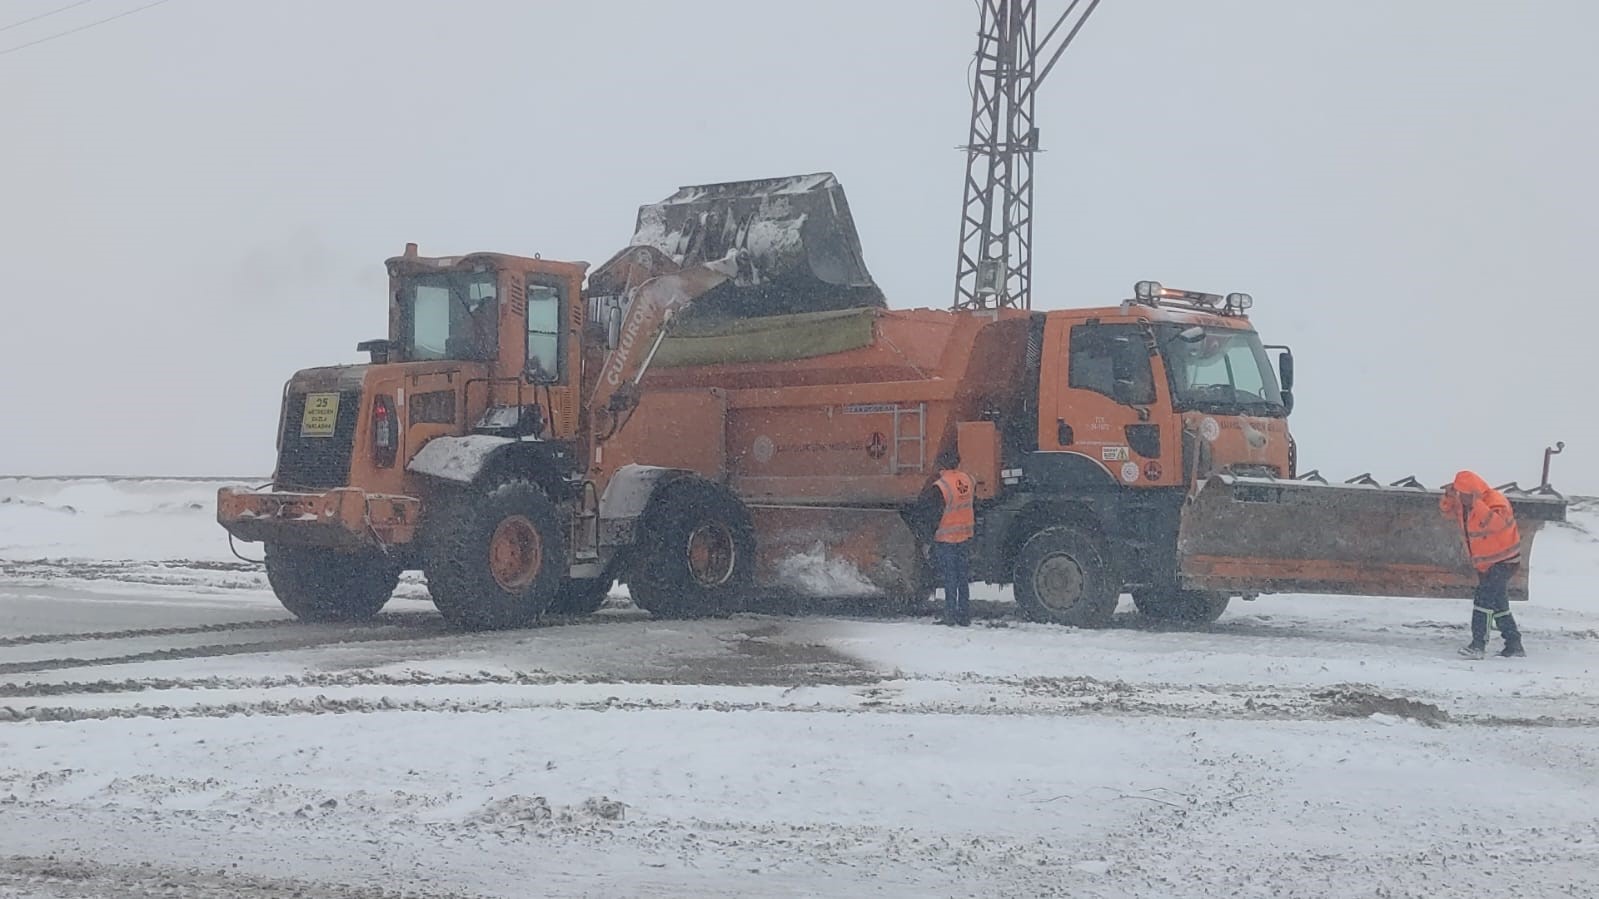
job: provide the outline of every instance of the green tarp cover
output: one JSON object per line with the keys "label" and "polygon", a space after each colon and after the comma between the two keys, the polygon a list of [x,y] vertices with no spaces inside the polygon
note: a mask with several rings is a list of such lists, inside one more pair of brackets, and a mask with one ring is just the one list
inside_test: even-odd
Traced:
{"label": "green tarp cover", "polygon": [[677,367],[726,363],[776,362],[817,357],[862,348],[872,342],[876,308],[860,308],[741,319],[724,319],[702,322],[685,320],[673,327],[669,336],[662,342],[653,364],[662,367]]}

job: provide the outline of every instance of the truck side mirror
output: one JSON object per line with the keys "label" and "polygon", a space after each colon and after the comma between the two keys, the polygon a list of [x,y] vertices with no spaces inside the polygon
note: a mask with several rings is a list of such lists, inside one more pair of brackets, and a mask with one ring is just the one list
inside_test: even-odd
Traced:
{"label": "truck side mirror", "polygon": [[1137,398],[1135,382],[1130,378],[1117,377],[1113,381],[1112,387],[1113,399],[1118,403],[1124,405],[1134,405]]}
{"label": "truck side mirror", "polygon": [[1284,388],[1280,393],[1285,415],[1290,414],[1294,407],[1294,396],[1292,391]]}
{"label": "truck side mirror", "polygon": [[1294,382],[1294,360],[1291,351],[1285,349],[1279,357],[1278,361],[1280,385],[1283,393],[1288,394],[1292,390]]}
{"label": "truck side mirror", "polygon": [[1115,382],[1126,380],[1131,382],[1135,375],[1135,365],[1133,353],[1135,348],[1131,338],[1119,336],[1112,339],[1111,346],[1112,377]]}
{"label": "truck side mirror", "polygon": [[1146,364],[1143,346],[1131,338],[1123,336],[1112,338],[1111,347],[1112,377],[1112,398],[1118,403],[1131,406],[1148,399],[1140,398],[1137,383],[1141,367]]}

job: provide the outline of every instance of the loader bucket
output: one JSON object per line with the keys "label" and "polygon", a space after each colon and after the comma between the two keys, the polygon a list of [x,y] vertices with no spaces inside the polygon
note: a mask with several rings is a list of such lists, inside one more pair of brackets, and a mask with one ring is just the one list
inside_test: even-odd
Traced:
{"label": "loader bucket", "polygon": [[886,301],[865,267],[858,235],[842,188],[832,173],[821,173],[780,178],[684,187],[665,200],[640,208],[632,246],[651,246],[684,267],[721,258],[731,251],[739,251],[740,265],[736,281],[702,300],[697,315],[738,318],[872,306],[885,307]]}
{"label": "loader bucket", "polygon": [[[1178,574],[1184,588],[1236,594],[1291,592],[1352,595],[1467,598],[1478,582],[1458,527],[1439,514],[1440,491],[1423,488],[1412,479],[1385,487],[1365,476],[1356,483],[1330,484],[1317,481],[1219,476],[1205,480],[1183,508],[1178,541]],[[1508,587],[1513,600],[1526,600],[1533,538],[1544,522],[1565,520],[1565,500],[1556,494],[1507,491],[1522,537],[1522,564]]]}

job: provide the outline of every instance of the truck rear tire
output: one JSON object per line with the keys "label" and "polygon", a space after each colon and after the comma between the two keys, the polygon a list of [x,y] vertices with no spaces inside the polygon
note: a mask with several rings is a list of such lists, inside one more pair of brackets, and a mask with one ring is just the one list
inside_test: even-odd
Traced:
{"label": "truck rear tire", "polygon": [[1115,583],[1105,552],[1096,538],[1083,530],[1068,526],[1056,526],[1037,531],[1019,550],[1014,567],[1014,594],[1021,611],[1031,620],[1090,628],[1103,627],[1111,621],[1119,598],[1119,585]]}
{"label": "truck rear tire", "polygon": [[613,582],[610,578],[580,578],[567,580],[548,610],[552,614],[586,616],[594,613],[605,603]]}
{"label": "truck rear tire", "polygon": [[301,620],[311,622],[344,622],[370,620],[383,608],[396,588],[400,572],[400,567],[376,550],[349,553],[321,547],[266,544],[265,565],[269,583],[282,605]]}
{"label": "truck rear tire", "polygon": [[724,615],[736,610],[752,590],[756,545],[751,517],[741,502],[722,487],[699,479],[686,479],[666,485],[639,522],[628,584],[635,605],[659,617],[678,618]]}
{"label": "truck rear tire", "polygon": [[1219,619],[1227,607],[1230,599],[1229,595],[1187,590],[1168,591],[1136,591],[1133,595],[1134,602],[1140,613],[1152,619],[1191,625],[1209,624]]}
{"label": "truck rear tire", "polygon": [[438,610],[453,626],[471,630],[517,627],[532,623],[554,603],[567,571],[566,532],[557,509],[539,486],[527,480],[506,480],[486,489],[465,489],[442,495],[435,504],[424,565],[429,591]]}

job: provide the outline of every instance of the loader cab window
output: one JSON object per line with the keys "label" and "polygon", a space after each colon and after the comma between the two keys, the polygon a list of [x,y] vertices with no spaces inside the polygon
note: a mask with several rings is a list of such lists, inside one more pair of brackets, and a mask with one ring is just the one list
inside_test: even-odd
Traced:
{"label": "loader cab window", "polygon": [[[1072,327],[1069,340],[1068,383],[1069,388],[1089,390],[1134,405],[1152,405],[1156,400],[1152,370],[1147,350],[1147,340],[1139,327],[1131,325],[1099,325],[1089,324]],[[1123,387],[1119,398],[1116,383],[1119,378],[1130,383]]]}
{"label": "loader cab window", "polygon": [[402,280],[397,296],[401,314],[400,348],[406,361],[454,360],[469,361],[494,361],[497,347],[497,279],[495,271],[481,272],[441,272],[409,276]]}
{"label": "loader cab window", "polygon": [[526,286],[527,310],[526,371],[531,378],[548,382],[564,382],[566,373],[562,351],[563,287],[559,281],[529,279]]}
{"label": "loader cab window", "polygon": [[1158,340],[1166,362],[1175,404],[1181,409],[1221,413],[1277,416],[1286,415],[1275,372],[1257,334],[1248,330],[1208,328],[1200,340],[1185,340],[1180,337],[1182,326],[1162,325],[1158,333]]}

